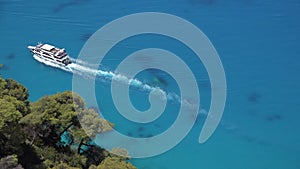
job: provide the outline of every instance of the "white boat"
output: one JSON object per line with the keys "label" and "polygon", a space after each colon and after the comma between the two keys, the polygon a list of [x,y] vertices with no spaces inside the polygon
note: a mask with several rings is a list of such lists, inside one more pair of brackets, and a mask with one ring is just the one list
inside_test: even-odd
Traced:
{"label": "white boat", "polygon": [[28,48],[34,56],[35,59],[39,61],[46,61],[65,67],[71,63],[70,57],[68,55],[65,50],[66,49],[61,49],[57,47],[53,46],[49,44],[38,43],[38,45],[34,46],[28,46]]}

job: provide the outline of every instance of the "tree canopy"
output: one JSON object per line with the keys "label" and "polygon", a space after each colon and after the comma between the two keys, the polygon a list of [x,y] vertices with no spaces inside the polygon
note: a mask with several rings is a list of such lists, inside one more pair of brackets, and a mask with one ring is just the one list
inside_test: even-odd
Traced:
{"label": "tree canopy", "polygon": [[128,162],[116,157],[108,157],[106,158],[102,161],[100,165],[98,165],[96,169],[138,169],[131,164],[132,163],[128,163]]}
{"label": "tree canopy", "polygon": [[[111,153],[93,143],[93,139],[99,133],[104,132],[108,132],[112,129],[113,124],[104,119],[99,117],[98,113],[93,109],[86,108],[84,101],[80,96],[70,91],[59,93],[49,96],[45,96],[35,102],[30,103],[28,90],[16,81],[12,79],[3,80],[0,76],[0,169],[11,169],[9,168],[20,169],[86,169],[95,167],[101,169],[103,168],[108,169],[112,168],[115,169],[135,169],[135,167],[127,161],[129,158],[125,158]],[[122,149],[114,149],[122,154],[127,154],[127,151]]]}
{"label": "tree canopy", "polygon": [[3,169],[23,169],[23,168],[18,162],[18,160],[17,155],[11,155],[0,159],[0,168]]}

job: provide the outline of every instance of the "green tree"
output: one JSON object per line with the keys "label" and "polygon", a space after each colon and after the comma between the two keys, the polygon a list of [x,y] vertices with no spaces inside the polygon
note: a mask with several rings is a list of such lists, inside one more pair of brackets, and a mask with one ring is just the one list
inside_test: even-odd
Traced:
{"label": "green tree", "polygon": [[10,102],[5,99],[0,98],[0,130],[5,128],[7,127],[11,124],[17,124],[20,119],[22,118],[22,114],[17,110],[14,104]]}
{"label": "green tree", "polygon": [[[22,101],[18,100],[17,96],[22,94],[23,92],[19,93],[11,91],[15,89],[9,87],[8,83],[10,83],[10,82],[0,78],[0,151],[0,157],[2,157],[13,154],[21,155],[22,154],[22,150],[21,145],[25,142],[25,138],[24,134],[21,129],[21,126],[19,125],[19,121],[23,116],[22,112],[21,111],[26,109],[20,108],[20,105]],[[15,90],[17,88],[24,88],[20,84],[16,84]],[[26,101],[25,97],[23,101]]]}
{"label": "green tree", "polygon": [[73,167],[72,167],[65,163],[60,163],[51,168],[52,169],[79,169],[81,168]]}
{"label": "green tree", "polygon": [[110,153],[110,156],[114,157],[118,157],[122,159],[126,160],[130,159],[130,157],[126,149],[118,147],[114,148],[113,148]]}
{"label": "green tree", "polygon": [[61,138],[62,135],[75,124],[78,124],[77,111],[80,111],[84,109],[84,101],[77,95],[69,91],[60,93],[50,96],[46,96],[42,98],[36,102],[32,104],[31,108],[32,113],[25,116],[20,122],[25,125],[25,129],[28,134],[30,142],[33,144],[37,138],[41,139],[43,143],[53,146],[62,141]]}
{"label": "green tree", "polygon": [[122,158],[114,157],[108,157],[102,161],[100,165],[97,166],[97,169],[138,169],[135,167],[130,163],[121,159]]}
{"label": "green tree", "polygon": [[12,79],[3,80],[0,76],[0,159],[0,168],[29,169],[86,169],[90,167],[98,168],[117,169],[121,168],[136,169],[133,165],[126,161],[129,158],[126,150],[118,148],[114,149],[112,154],[106,150],[94,144],[92,141],[98,133],[106,132],[112,130],[113,124],[100,117],[94,109],[87,109],[83,100],[79,95],[68,91],[49,96],[46,96],[33,103],[28,102],[29,93],[27,89],[16,81]]}
{"label": "green tree", "polygon": [[89,147],[93,146],[90,144],[93,138],[95,138],[96,134],[101,133],[103,133],[111,130],[113,126],[113,124],[104,119],[99,117],[98,113],[93,109],[85,109],[77,115],[80,120],[80,124],[74,125],[70,130],[71,135],[72,133],[72,143],[78,145],[77,152],[80,153],[85,149],[81,148],[84,146],[91,146]]}
{"label": "green tree", "polygon": [[3,169],[23,169],[23,168],[19,163],[18,165],[18,160],[17,155],[11,155],[0,159],[0,168]]}
{"label": "green tree", "polygon": [[[66,92],[60,93],[50,96],[46,96],[31,105],[31,113],[25,116],[21,121],[24,131],[27,132],[29,144],[35,146],[37,151],[43,158],[49,160],[44,164],[49,167],[50,167],[60,162],[59,160],[63,159],[63,162],[68,162],[69,165],[78,167],[84,164],[88,166],[92,164],[98,164],[105,158],[108,153],[103,149],[93,144],[92,140],[96,135],[97,133],[106,132],[112,129],[113,124],[99,117],[98,113],[93,109],[86,109],[83,99],[78,95],[68,91]],[[79,159],[84,159],[82,160],[76,160],[71,164],[72,159],[68,156],[75,157],[77,153]],[[62,154],[60,153],[67,154],[67,156],[61,155],[50,155],[53,154]],[[76,165],[75,161],[82,161]]]}
{"label": "green tree", "polygon": [[28,99],[29,95],[27,88],[12,79],[7,79],[5,80],[1,78],[0,81],[0,98],[2,98],[14,104],[17,110],[22,113],[23,117],[24,116],[29,113],[30,113],[30,107],[29,105],[30,103]]}
{"label": "green tree", "polygon": [[34,152],[29,150],[31,148],[26,145],[26,138],[21,126],[19,122],[22,117],[30,112],[30,105],[28,99],[29,94],[27,89],[23,86],[17,82],[11,79],[4,80],[0,76],[0,157],[8,156],[12,154],[16,154],[20,160],[20,163],[25,167],[22,162],[26,161],[27,163],[26,155],[30,154],[32,159],[35,160]]}

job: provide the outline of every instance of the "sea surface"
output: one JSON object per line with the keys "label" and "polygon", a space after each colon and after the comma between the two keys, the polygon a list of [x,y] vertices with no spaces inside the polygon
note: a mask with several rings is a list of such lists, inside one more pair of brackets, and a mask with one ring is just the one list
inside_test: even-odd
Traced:
{"label": "sea surface", "polygon": [[[0,0],[0,63],[4,64],[1,73],[2,77],[15,79],[25,85],[30,90],[30,100],[35,101],[41,97],[72,89],[72,74],[65,71],[47,66],[34,60],[26,47],[41,42],[49,43],[66,49],[72,58],[77,58],[81,49],[89,37],[100,28],[111,21],[126,15],[142,12],[160,12],[172,14],[188,20],[204,32],[217,50],[225,70],[227,82],[227,99],[225,109],[221,123],[211,138],[203,144],[198,144],[198,138],[205,119],[205,115],[198,116],[196,123],[185,139],[172,149],[160,155],[148,158],[138,159],[130,159],[132,163],[140,169],[179,169],[183,168],[194,169],[300,169],[300,163],[300,98],[300,1],[296,0],[184,0],[172,1],[168,0],[154,1],[141,0],[137,1],[103,0],[54,0],[50,1],[18,0]],[[144,48],[154,47],[169,50],[181,57],[189,66],[195,74],[201,93],[201,109],[208,111],[210,106],[211,89],[209,80],[206,70],[195,54],[186,46],[173,39],[156,35],[139,35],[125,40],[116,45],[105,57],[100,68],[106,71],[114,71],[117,65],[131,53]],[[116,129],[126,135],[133,137],[150,137],[160,133],[167,129],[176,118],[180,106],[178,102],[171,100],[162,116],[154,122],[147,124],[139,124],[128,121],[119,114],[112,101],[110,86],[110,80],[96,80],[96,95],[99,108],[105,117],[116,125]],[[173,78],[167,73],[157,70],[145,70],[135,77],[142,82],[180,95],[178,86]],[[131,100],[138,110],[143,110],[149,108],[148,96],[149,92],[132,88],[130,92]],[[144,64],[150,61],[138,60],[135,64]],[[89,106],[97,106],[89,104],[89,98],[84,98]]]}

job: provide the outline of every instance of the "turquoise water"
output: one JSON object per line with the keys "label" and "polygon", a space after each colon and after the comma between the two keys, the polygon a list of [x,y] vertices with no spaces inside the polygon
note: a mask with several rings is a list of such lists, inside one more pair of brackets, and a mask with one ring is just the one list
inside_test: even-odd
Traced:
{"label": "turquoise water", "polygon": [[[39,41],[46,42],[65,48],[72,57],[76,58],[86,39],[102,26],[111,21],[128,14],[151,11],[170,13],[181,17],[191,22],[200,28],[211,40],[218,52],[223,63],[227,79],[228,91],[227,101],[222,123],[211,138],[204,145],[197,142],[205,117],[200,116],[192,130],[182,142],[170,151],[158,156],[142,159],[132,159],[133,163],[140,169],[177,169],[182,168],[197,169],[201,168],[218,169],[267,169],[296,169],[300,168],[300,153],[299,116],[300,106],[299,102],[300,88],[299,81],[300,65],[299,61],[300,47],[300,2],[296,0],[261,1],[255,0],[233,0],[229,1],[217,0],[180,0],[176,2],[170,1],[130,1],[126,2],[114,0],[94,1],[96,0],[42,1],[0,0],[0,36],[1,43],[0,60],[5,66],[1,72],[3,77],[7,78],[11,77],[24,84],[30,90],[30,99],[34,101],[43,96],[72,89],[72,75],[64,71],[48,67],[37,62],[32,58],[25,46],[35,44]],[[210,102],[210,86],[208,77],[202,64],[187,47],[171,39],[165,37],[144,35],[133,37],[123,41],[110,51],[103,63],[103,70],[114,70],[122,58],[135,51],[147,47],[157,47],[169,50],[182,57],[196,74],[201,92],[201,106],[207,110]],[[169,104],[163,116],[153,123],[144,125],[128,122],[119,115],[112,103],[110,91],[110,82],[96,81],[96,90],[99,106],[106,118],[116,124],[116,128],[125,134],[137,137],[144,137],[161,133],[173,122],[176,116],[177,104]],[[157,85],[167,91],[178,92],[178,87],[170,76],[157,70],[141,72],[138,78],[150,84]],[[139,109],[143,110],[148,109],[147,94],[141,91],[131,90],[133,104]],[[156,78],[160,78],[161,83],[157,84]],[[84,98],[88,102],[89,98]]]}

